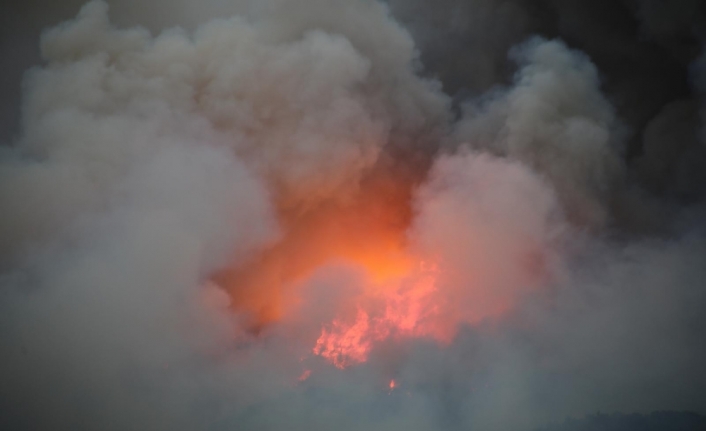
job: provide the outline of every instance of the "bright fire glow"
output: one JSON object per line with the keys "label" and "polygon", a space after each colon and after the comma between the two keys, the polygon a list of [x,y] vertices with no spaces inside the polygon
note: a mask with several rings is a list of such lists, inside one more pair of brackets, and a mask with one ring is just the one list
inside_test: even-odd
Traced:
{"label": "bright fire glow", "polygon": [[[226,291],[228,298],[216,298],[219,305],[236,310],[241,321],[250,334],[258,335],[272,325],[307,322],[307,328],[315,327],[313,334],[307,333],[307,351],[341,368],[366,362],[375,348],[384,342],[416,337],[427,337],[445,344],[451,342],[460,324],[473,324],[488,318],[501,316],[511,309],[517,290],[506,288],[513,285],[537,286],[545,276],[542,250],[531,241],[519,236],[511,241],[503,236],[496,242],[486,230],[477,226],[477,246],[468,244],[469,236],[459,238],[465,247],[445,243],[421,244],[410,243],[410,230],[414,221],[413,191],[422,178],[409,177],[393,168],[400,165],[392,159],[389,165],[382,165],[361,182],[359,194],[339,200],[326,200],[310,207],[292,208],[283,204],[278,210],[283,236],[275,243],[250,260],[213,275],[212,282]],[[340,279],[341,283],[359,283],[351,290],[325,297],[321,304],[309,302],[308,291],[301,294],[317,271],[331,264],[359,269],[360,280]],[[489,256],[498,255],[497,249],[509,249],[504,255],[511,267],[505,274]],[[448,231],[454,231],[460,222],[450,216]],[[464,255],[465,264],[461,265],[450,257]],[[320,315],[332,316],[326,320],[306,321],[311,317],[318,319]],[[335,291],[338,279],[326,286]]]}
{"label": "bright fire glow", "polygon": [[[343,262],[364,268],[372,284],[379,286],[392,279],[403,277],[416,265],[408,258],[405,248],[406,235],[412,216],[410,205],[413,182],[393,180],[385,174],[371,175],[361,187],[360,197],[342,202],[326,202],[304,211],[298,209],[280,208],[282,231],[286,233],[283,238],[256,258],[239,266],[227,269],[213,276],[215,284],[224,287],[230,296],[231,306],[249,320],[248,324],[252,332],[257,333],[268,325],[283,319],[296,308],[296,294],[291,294],[294,286],[310,277],[316,270],[331,262]],[[365,318],[361,318],[360,325],[364,325]]]}
{"label": "bright fire glow", "polygon": [[383,311],[375,315],[367,311],[359,303],[355,320],[350,323],[337,319],[323,328],[312,352],[331,361],[336,367],[341,368],[366,361],[374,343],[392,336],[402,337],[421,336],[438,336],[437,338],[445,338],[430,322],[440,311],[434,300],[437,266],[422,262],[409,276],[373,285],[373,294],[384,304]]}

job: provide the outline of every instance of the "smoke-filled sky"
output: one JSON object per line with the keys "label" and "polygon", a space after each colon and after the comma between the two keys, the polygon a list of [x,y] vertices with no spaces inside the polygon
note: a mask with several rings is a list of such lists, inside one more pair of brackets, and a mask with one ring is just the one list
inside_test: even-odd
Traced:
{"label": "smoke-filled sky", "polygon": [[672,410],[706,413],[706,87],[706,6],[698,0],[391,0],[73,1],[27,1],[0,5],[0,382],[0,430],[447,430],[522,431],[598,411],[632,413]]}

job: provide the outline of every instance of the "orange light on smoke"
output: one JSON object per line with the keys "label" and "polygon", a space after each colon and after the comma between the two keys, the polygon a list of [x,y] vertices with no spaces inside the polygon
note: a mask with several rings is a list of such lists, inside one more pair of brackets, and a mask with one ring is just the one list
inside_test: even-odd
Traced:
{"label": "orange light on smoke", "polygon": [[347,323],[337,319],[324,326],[313,350],[314,354],[322,356],[339,368],[344,368],[367,360],[374,343],[393,336],[435,336],[440,339],[446,338],[434,324],[434,317],[440,312],[434,296],[436,289],[436,266],[421,262],[419,268],[406,276],[373,288],[373,294],[385,303],[384,312],[376,316],[372,316],[359,305],[355,321]]}
{"label": "orange light on smoke", "polygon": [[413,184],[410,180],[391,179],[388,173],[378,173],[368,178],[361,188],[358,196],[342,201],[324,201],[313,207],[304,209],[281,208],[279,213],[283,238],[252,261],[221,271],[213,276],[214,283],[224,288],[230,295],[232,308],[248,319],[250,328],[255,333],[270,324],[279,321],[296,307],[291,290],[300,282],[306,279],[319,268],[331,262],[342,262],[363,267],[371,281],[371,288],[382,288],[387,280],[403,277],[414,268],[415,262],[405,253],[406,233],[412,218],[410,203]]}
{"label": "orange light on smoke", "polygon": [[[298,290],[320,270],[328,265],[342,265],[361,269],[362,281],[355,279],[355,289],[325,301],[327,308],[308,314],[335,316],[328,321],[307,321],[319,330],[311,336],[308,352],[325,359],[339,369],[366,362],[376,346],[385,341],[414,337],[427,337],[442,343],[451,342],[460,324],[473,324],[503,315],[511,309],[520,290],[511,286],[537,286],[545,279],[547,262],[540,247],[520,238],[509,245],[508,265],[514,265],[506,272],[496,268],[489,272],[484,268],[496,265],[486,257],[486,247],[495,241],[480,226],[477,235],[457,238],[465,247],[447,249],[449,244],[427,247],[409,243],[415,214],[412,202],[415,188],[423,178],[395,170],[400,168],[399,160],[392,160],[390,165],[382,165],[362,181],[357,194],[341,199],[332,198],[301,208],[282,205],[277,208],[283,238],[247,262],[241,262],[214,275],[211,281],[227,293],[227,298],[220,298],[218,304],[236,311],[247,330],[255,336],[275,324],[308,319],[298,314],[308,298]],[[462,264],[453,256],[461,256],[466,261]],[[306,380],[310,375],[305,372],[299,381]]]}
{"label": "orange light on smoke", "polygon": [[303,382],[307,380],[308,380],[311,375],[311,370],[306,370],[299,376],[298,380],[299,382]]}

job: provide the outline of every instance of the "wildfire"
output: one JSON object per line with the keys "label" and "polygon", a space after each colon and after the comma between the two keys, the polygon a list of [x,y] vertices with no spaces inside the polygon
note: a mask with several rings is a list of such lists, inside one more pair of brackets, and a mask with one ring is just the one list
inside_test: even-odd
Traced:
{"label": "wildfire", "polygon": [[330,329],[324,328],[313,350],[314,353],[330,360],[333,364],[339,368],[344,368],[353,363],[361,363],[366,361],[370,350],[372,341],[370,319],[367,313],[359,308],[356,320],[352,325],[347,325],[338,319],[333,321]]}
{"label": "wildfire", "polygon": [[374,343],[392,336],[402,337],[409,336],[440,336],[436,338],[445,338],[433,324],[433,319],[440,311],[434,300],[437,266],[422,262],[417,270],[408,276],[374,286],[372,290],[384,305],[384,311],[376,316],[367,311],[359,303],[355,320],[351,324],[338,319],[324,326],[313,350],[314,354],[322,356],[341,369],[353,364],[365,362]]}
{"label": "wildfire", "polygon": [[[313,335],[307,331],[306,350],[341,369],[367,361],[376,346],[385,341],[416,337],[427,337],[445,344],[451,342],[460,324],[473,324],[502,315],[512,308],[515,299],[522,291],[538,286],[547,275],[543,249],[530,237],[518,234],[511,238],[507,232],[466,217],[450,209],[452,217],[442,218],[450,225],[441,236],[450,240],[414,244],[411,234],[415,217],[413,193],[421,178],[408,177],[392,169],[400,164],[393,160],[392,165],[382,165],[361,183],[358,194],[344,199],[328,199],[306,208],[291,208],[284,205],[278,208],[283,235],[280,240],[249,261],[224,270],[213,276],[213,283],[227,292],[227,298],[216,298],[218,303],[236,310],[246,329],[253,334],[259,334],[271,325],[292,321],[299,324],[310,316],[325,312],[326,320],[307,321],[307,328],[315,327]],[[308,292],[302,293],[317,272],[328,265],[339,264],[358,270],[362,280],[354,279],[355,289],[327,301],[324,310],[305,311]],[[500,254],[505,258],[506,271],[493,259]],[[455,230],[459,232],[458,244],[452,244]],[[453,256],[464,256],[462,266]],[[501,235],[497,241],[492,236],[496,231]],[[336,290],[337,279],[329,287]]]}
{"label": "wildfire", "polygon": [[372,173],[361,186],[360,195],[344,201],[325,201],[314,207],[303,210],[296,208],[280,207],[280,219],[284,235],[279,242],[251,261],[236,267],[228,268],[214,275],[214,282],[229,293],[232,307],[250,318],[250,329],[256,332],[270,324],[281,320],[296,306],[290,294],[292,288],[323,266],[333,261],[344,262],[365,268],[372,285],[379,286],[390,279],[404,277],[414,265],[405,252],[406,233],[412,217],[410,203],[413,181],[393,178],[386,172]]}

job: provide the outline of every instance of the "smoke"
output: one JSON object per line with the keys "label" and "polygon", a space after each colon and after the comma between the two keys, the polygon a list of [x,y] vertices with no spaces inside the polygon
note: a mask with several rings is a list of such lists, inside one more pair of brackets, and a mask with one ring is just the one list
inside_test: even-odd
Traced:
{"label": "smoke", "polygon": [[[696,57],[703,35],[698,2],[688,2],[690,13],[655,2],[558,2],[480,1],[464,2],[286,1],[147,4],[144,13],[134,14],[136,2],[84,4],[75,18],[43,31],[40,46],[42,65],[25,72],[18,138],[0,149],[0,355],[2,429],[351,429],[444,429],[523,430],[595,411],[647,412],[668,409],[706,412],[703,372],[706,238],[703,229],[703,67]],[[585,18],[617,10],[628,23]],[[57,18],[76,5],[67,3],[46,14]],[[336,368],[319,348],[327,337]],[[22,35],[47,18],[35,17]]]}
{"label": "smoke", "polygon": [[572,216],[589,224],[601,224],[607,216],[603,212],[610,193],[619,179],[622,167],[620,158],[622,131],[613,109],[600,91],[597,71],[589,59],[580,53],[570,51],[562,43],[533,40],[512,52],[521,67],[516,76],[514,88],[478,106],[470,104],[463,118],[457,124],[456,139],[462,142],[469,141],[477,147],[523,162],[551,180],[564,202],[564,207]]}

